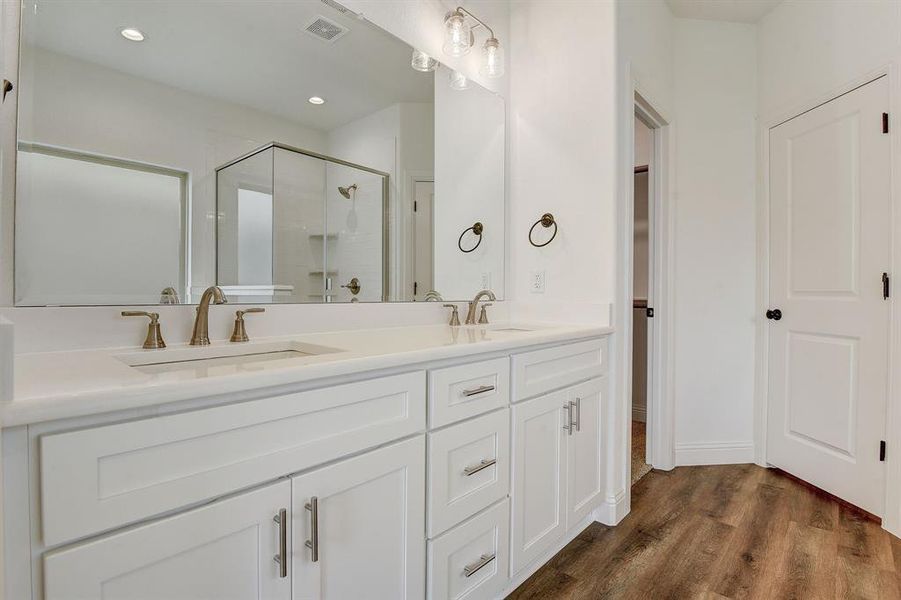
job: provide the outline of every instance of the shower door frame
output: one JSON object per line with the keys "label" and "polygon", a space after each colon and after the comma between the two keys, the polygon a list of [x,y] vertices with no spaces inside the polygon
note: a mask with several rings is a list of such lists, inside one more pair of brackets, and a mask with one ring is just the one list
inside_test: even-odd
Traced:
{"label": "shower door frame", "polygon": [[[382,292],[380,302],[389,302],[389,241],[390,227],[389,223],[390,209],[390,174],[376,169],[313,151],[278,142],[272,141],[225,163],[215,169],[215,197],[216,215],[219,216],[219,172],[263,152],[272,149],[280,149],[360,170],[382,177]],[[217,286],[219,283],[219,231],[218,218],[214,233],[215,263],[215,271]],[[327,272],[327,265],[323,265],[323,271]],[[273,167],[272,176],[276,176]],[[309,302],[310,304],[327,302]],[[300,301],[295,304],[305,304]],[[324,262],[328,259],[324,255]]]}

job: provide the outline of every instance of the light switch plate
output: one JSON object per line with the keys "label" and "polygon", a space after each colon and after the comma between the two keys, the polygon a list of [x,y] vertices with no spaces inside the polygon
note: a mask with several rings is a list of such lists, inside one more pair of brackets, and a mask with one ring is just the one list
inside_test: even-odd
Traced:
{"label": "light switch plate", "polygon": [[532,271],[530,275],[530,289],[531,293],[545,293],[545,270],[539,271]]}

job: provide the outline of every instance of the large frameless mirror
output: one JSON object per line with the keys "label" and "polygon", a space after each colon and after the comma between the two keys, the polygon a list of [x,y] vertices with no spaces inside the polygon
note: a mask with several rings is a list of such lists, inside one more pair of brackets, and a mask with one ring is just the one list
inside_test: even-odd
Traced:
{"label": "large frameless mirror", "polygon": [[24,6],[21,38],[17,170],[15,292],[17,306],[190,303],[210,284],[222,287],[232,302],[353,302],[462,300],[487,287],[504,296],[504,195],[505,110],[503,99],[443,66],[426,63],[409,46],[333,2],[222,1],[28,0]]}

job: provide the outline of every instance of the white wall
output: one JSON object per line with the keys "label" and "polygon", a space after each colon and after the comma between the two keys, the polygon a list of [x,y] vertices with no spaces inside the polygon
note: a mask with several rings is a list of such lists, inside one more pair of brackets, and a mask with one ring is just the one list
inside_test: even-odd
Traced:
{"label": "white wall", "polygon": [[[572,318],[575,312],[567,307],[578,304],[590,306],[586,314],[596,321],[607,322],[609,305],[614,299],[615,257],[615,207],[616,119],[614,3],[582,0],[562,3],[530,0],[511,4],[512,50],[510,60],[510,189],[508,293],[519,304],[542,304],[552,309],[555,318]],[[543,249],[530,246],[527,236],[530,226],[548,211],[556,217],[560,229],[555,240]],[[530,291],[531,272],[544,271],[546,292],[537,295]]]}
{"label": "white wall", "polygon": [[844,0],[785,0],[758,23],[759,107],[761,117],[766,121],[776,117],[787,118],[812,101],[828,99],[828,95],[845,91],[843,87],[872,71],[886,65],[901,54],[901,3],[896,0],[859,0],[851,2]]}
{"label": "white wall", "polygon": [[753,460],[753,430],[756,222],[755,178],[756,174],[756,31],[752,25],[680,19],[676,21],[674,62],[676,137],[675,162],[676,180],[675,243],[675,433],[677,465],[704,462],[749,462]]}
{"label": "white wall", "polygon": [[669,8],[664,0],[618,0],[616,4],[617,12],[617,37],[618,51],[621,62],[630,64],[632,76],[638,83],[640,93],[660,112],[669,115],[673,104],[674,82],[674,50],[675,20]]}

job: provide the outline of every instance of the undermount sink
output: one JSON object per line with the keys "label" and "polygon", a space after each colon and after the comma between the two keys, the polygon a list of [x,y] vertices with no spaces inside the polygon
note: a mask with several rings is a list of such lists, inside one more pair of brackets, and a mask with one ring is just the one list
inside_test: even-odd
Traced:
{"label": "undermount sink", "polygon": [[500,332],[531,332],[536,330],[522,327],[501,327],[499,328],[490,329],[493,331]]}
{"label": "undermount sink", "polygon": [[162,350],[141,351],[115,355],[117,359],[131,367],[149,374],[179,371],[189,369],[237,366],[280,360],[306,358],[345,351],[340,349],[288,340],[284,341],[243,344],[232,344],[225,346],[182,347]]}

